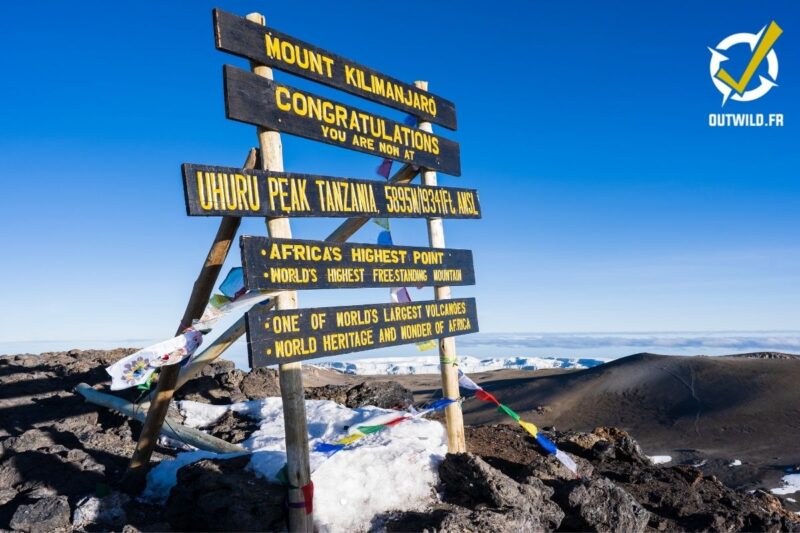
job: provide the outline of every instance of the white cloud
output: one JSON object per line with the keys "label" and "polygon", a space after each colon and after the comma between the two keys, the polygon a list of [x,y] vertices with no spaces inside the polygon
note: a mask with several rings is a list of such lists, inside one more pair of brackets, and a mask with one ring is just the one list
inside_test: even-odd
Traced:
{"label": "white cloud", "polygon": [[705,350],[712,352],[727,351],[731,353],[753,351],[800,352],[800,332],[691,332],[597,333],[485,333],[466,336],[458,342],[463,347],[487,347],[502,348],[507,350],[536,348],[565,349],[583,350],[588,349],[614,348],[675,350],[683,351],[690,350],[700,354]]}

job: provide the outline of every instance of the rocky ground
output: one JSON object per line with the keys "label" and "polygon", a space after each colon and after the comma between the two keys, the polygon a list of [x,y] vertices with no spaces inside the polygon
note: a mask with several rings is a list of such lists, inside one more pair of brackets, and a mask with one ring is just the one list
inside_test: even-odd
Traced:
{"label": "rocky ground", "polygon": [[[166,511],[122,493],[117,485],[138,437],[139,423],[85,402],[71,391],[81,381],[102,389],[108,381],[103,368],[131,350],[108,351],[77,351],[0,357],[0,528],[24,531],[114,530],[137,531],[196,530],[274,530],[284,528],[285,489],[255,477],[246,467],[247,459],[206,460],[181,469]],[[714,477],[688,466],[660,467],[649,462],[633,438],[622,430],[601,427],[591,432],[548,432],[555,441],[577,459],[583,477],[576,479],[551,457],[543,455],[520,428],[504,424],[467,427],[468,454],[448,455],[440,467],[440,500],[426,512],[392,513],[374,518],[375,531],[551,531],[593,530],[598,531],[800,531],[800,522],[795,514],[785,510],[780,499],[760,490],[750,494],[729,489]],[[178,398],[220,404],[279,395],[276,373],[266,368],[247,373],[235,369],[231,362],[220,361],[178,393]],[[309,387],[306,397],[333,400],[348,406],[376,405],[388,408],[405,408],[414,400],[411,392],[395,382],[374,381]],[[229,412],[210,431],[231,442],[241,442],[256,428],[248,419]],[[171,448],[159,447],[153,459],[159,460],[176,454]],[[127,397],[133,401],[139,392],[127,391]]]}

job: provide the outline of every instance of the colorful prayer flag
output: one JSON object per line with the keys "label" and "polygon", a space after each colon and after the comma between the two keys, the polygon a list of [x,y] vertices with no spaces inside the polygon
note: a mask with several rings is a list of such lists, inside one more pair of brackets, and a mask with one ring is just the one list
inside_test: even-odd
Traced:
{"label": "colorful prayer flag", "polygon": [[389,219],[384,217],[379,217],[377,218],[372,218],[372,221],[379,226],[388,231],[390,230],[390,226]]}
{"label": "colorful prayer flag", "polygon": [[218,307],[213,303],[222,301],[221,297],[220,299],[211,298],[215,302],[210,301],[199,320],[193,324],[194,328],[202,331],[209,330],[224,316],[237,310],[244,309],[248,310],[254,306],[263,302],[272,297],[275,293],[256,291],[249,291],[233,300],[223,303]]}
{"label": "colorful prayer flag", "polygon": [[466,389],[473,390],[479,390],[482,388],[468,377],[463,371],[459,369],[459,386]]}
{"label": "colorful prayer flag", "polygon": [[394,244],[393,243],[390,231],[385,230],[380,232],[377,238],[377,244],[382,245],[386,245],[390,246]]}
{"label": "colorful prayer flag", "polygon": [[112,377],[111,390],[121,390],[146,383],[156,368],[166,365],[175,364],[194,353],[202,342],[202,334],[194,329],[190,329],[182,334],[173,338],[144,348],[120,360],[106,368],[107,373]]}
{"label": "colorful prayer flag", "polygon": [[436,340],[430,339],[432,340],[417,342],[416,344],[418,351],[425,351],[430,350],[436,348],[438,344]]}
{"label": "colorful prayer flag", "polygon": [[390,295],[392,302],[397,303],[408,303],[412,301],[410,295],[406,287],[402,287],[398,288],[392,288],[390,291]]}
{"label": "colorful prayer flag", "polygon": [[376,173],[380,176],[387,180],[390,178],[391,170],[393,161],[390,159],[384,159],[381,163],[376,169]]}
{"label": "colorful prayer flag", "polygon": [[242,267],[234,267],[229,272],[223,281],[220,285],[220,292],[232,300],[234,300],[245,293],[245,289],[243,269]]}

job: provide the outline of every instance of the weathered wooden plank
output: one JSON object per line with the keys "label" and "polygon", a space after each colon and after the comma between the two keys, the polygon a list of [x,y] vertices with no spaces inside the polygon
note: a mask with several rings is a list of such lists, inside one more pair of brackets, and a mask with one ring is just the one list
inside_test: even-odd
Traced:
{"label": "weathered wooden plank", "polygon": [[359,216],[405,218],[435,217],[460,219],[481,217],[480,206],[477,191],[473,189],[394,184],[383,181],[330,177],[326,176],[190,164],[183,164],[182,168],[187,214],[191,216],[218,216],[222,215],[240,217],[250,216],[269,217],[283,216],[292,217],[342,217]]}
{"label": "weathered wooden plank", "polygon": [[435,170],[456,176],[460,175],[460,147],[456,142],[422,130],[319,96],[287,86],[231,66],[224,65],[224,78],[226,115],[230,119],[323,142],[334,145]]}
{"label": "weathered wooden plank", "polygon": [[245,58],[259,64],[279,69],[409,113],[453,130],[457,127],[455,104],[441,97],[418,89],[413,85],[403,82],[333,53],[278,31],[270,27],[265,27],[233,14],[215,8],[213,12],[217,49]]}
{"label": "weathered wooden plank", "polygon": [[426,301],[398,304],[381,304],[316,308],[279,311],[252,310],[247,313],[247,329],[250,364],[253,368],[272,364],[330,356],[371,349],[399,345],[477,332],[478,326],[475,298],[451,299],[446,302]]}
{"label": "weathered wooden plank", "polygon": [[473,285],[475,280],[471,250],[443,249],[439,250],[423,247],[391,246],[347,243],[333,244],[322,241],[291,239],[279,239],[254,236],[241,236],[240,242],[246,287],[250,290],[294,290],[412,286],[461,285]]}

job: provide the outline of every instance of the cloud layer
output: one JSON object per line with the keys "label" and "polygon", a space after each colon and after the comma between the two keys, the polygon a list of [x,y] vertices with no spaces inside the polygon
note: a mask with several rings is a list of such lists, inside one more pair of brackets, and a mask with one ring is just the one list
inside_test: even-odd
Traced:
{"label": "cloud layer", "polygon": [[459,340],[460,345],[466,347],[490,347],[511,351],[515,349],[562,349],[575,350],[621,348],[654,350],[659,349],[667,353],[671,350],[683,352],[690,350],[701,355],[706,350],[712,353],[727,349],[730,353],[754,351],[800,352],[800,332],[738,332],[614,333],[566,333],[560,334],[538,333],[520,333],[500,334],[484,333],[467,336]]}

